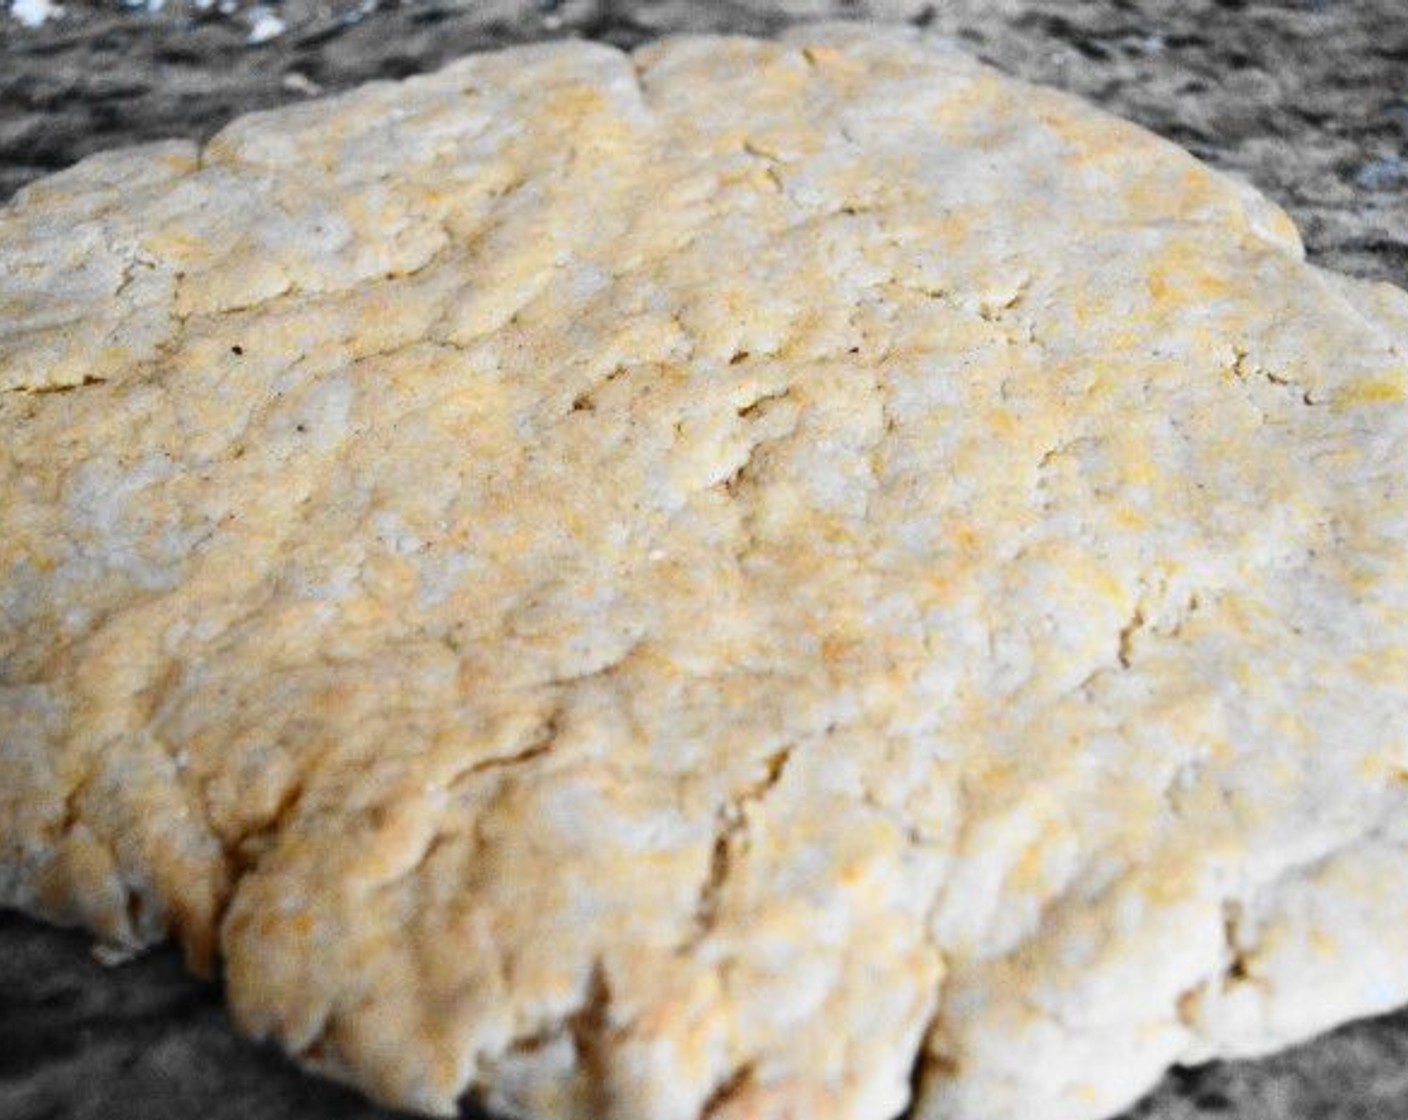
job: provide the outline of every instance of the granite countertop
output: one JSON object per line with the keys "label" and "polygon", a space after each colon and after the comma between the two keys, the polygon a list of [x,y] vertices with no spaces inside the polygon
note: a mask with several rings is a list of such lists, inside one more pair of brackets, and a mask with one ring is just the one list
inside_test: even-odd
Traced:
{"label": "granite countertop", "polygon": [[[1408,284],[1408,0],[1187,0],[720,0],[716,2],[593,0],[291,0],[272,8],[241,0],[123,0],[126,7],[69,0],[61,17],[30,28],[0,15],[0,199],[24,183],[101,148],[161,137],[205,137],[237,113],[427,69],[472,50],[570,33],[628,46],[669,31],[714,29],[766,33],[794,20],[831,16],[905,20],[957,38],[975,53],[1020,76],[1065,87],[1152,128],[1218,166],[1249,178],[1286,208],[1302,229],[1311,258],[1341,271]],[[163,950],[116,969],[97,963],[85,938],[0,912],[0,1117],[4,1120],[97,1120],[131,1115],[156,1120],[387,1120],[395,1115],[292,1068],[279,1054],[233,1035],[215,987],[185,977],[176,953]],[[1215,1115],[1234,1120],[1382,1120],[1408,1116],[1408,1012],[1353,1025],[1275,1058],[1174,1072],[1128,1119],[1181,1120]],[[11,0],[37,19],[45,0]]]}

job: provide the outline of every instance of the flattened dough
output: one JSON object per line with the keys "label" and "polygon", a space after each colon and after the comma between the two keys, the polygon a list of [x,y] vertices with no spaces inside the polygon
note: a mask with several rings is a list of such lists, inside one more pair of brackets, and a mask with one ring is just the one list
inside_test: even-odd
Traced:
{"label": "flattened dough", "polygon": [[435,75],[236,121],[201,152],[178,142],[103,155],[24,190],[0,224],[0,900],[134,949],[174,935],[197,968],[220,964],[238,1024],[385,1101],[448,1116],[466,1091],[511,1114],[548,1120],[887,1120],[914,1098],[919,1120],[1089,1120],[1122,1108],[1172,1063],[1262,1051],[1408,999],[1408,297],[1310,268],[1283,213],[1170,145],[1063,95],[1015,82],[919,35],[825,24],[775,42],[683,37],[634,53],[570,42],[469,58]]}

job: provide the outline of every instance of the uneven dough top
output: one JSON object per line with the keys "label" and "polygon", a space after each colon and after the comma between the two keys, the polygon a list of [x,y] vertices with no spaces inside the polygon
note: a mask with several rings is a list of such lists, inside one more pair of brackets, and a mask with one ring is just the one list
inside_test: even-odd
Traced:
{"label": "uneven dough top", "polygon": [[235,121],[202,151],[178,142],[102,155],[22,191],[0,224],[0,900],[134,949],[174,935],[197,968],[219,964],[238,1023],[383,1100],[449,1116],[463,1093],[541,1120],[888,1120],[915,1097],[920,1120],[1088,1120],[1120,1109],[1173,1062],[1262,1050],[1408,999],[1408,296],[1314,270],[1280,210],[1165,142],[1063,95],[1018,83],[915,33],[822,24],[774,41],[680,37],[635,52],[567,42],[468,58],[437,74]]}

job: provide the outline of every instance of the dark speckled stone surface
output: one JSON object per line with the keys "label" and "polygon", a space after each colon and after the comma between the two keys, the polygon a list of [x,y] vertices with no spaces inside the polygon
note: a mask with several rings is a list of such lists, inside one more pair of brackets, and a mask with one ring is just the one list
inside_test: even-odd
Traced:
{"label": "dark speckled stone surface", "polygon": [[[715,3],[518,0],[426,0],[373,7],[371,0],[289,0],[277,8],[287,30],[267,42],[250,47],[248,0],[202,12],[172,0],[159,12],[72,1],[64,19],[30,31],[0,17],[0,196],[93,150],[160,136],[205,137],[238,112],[428,69],[472,49],[574,33],[629,45],[675,29],[715,29],[766,33],[794,20],[827,16],[907,20],[954,37],[1009,72],[1079,92],[1250,179],[1289,210],[1303,230],[1312,258],[1345,272],[1408,284],[1408,0],[1265,2],[1246,0],[955,0],[926,3],[909,0],[723,0]],[[245,1120],[387,1120],[394,1115],[294,1069],[276,1053],[233,1035],[216,988],[185,977],[176,953],[162,950],[120,968],[104,968],[91,957],[86,939],[0,912],[0,1120]],[[1127,1116],[1132,1120],[1408,1120],[1408,1017],[1407,1013],[1357,1024],[1273,1058],[1177,1071]]]}

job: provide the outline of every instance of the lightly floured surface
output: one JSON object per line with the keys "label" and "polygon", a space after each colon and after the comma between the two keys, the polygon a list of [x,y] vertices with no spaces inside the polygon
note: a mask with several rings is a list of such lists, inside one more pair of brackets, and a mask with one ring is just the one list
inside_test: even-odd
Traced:
{"label": "lightly floured surface", "polygon": [[198,965],[220,955],[237,1019],[386,1100],[446,1112],[465,1088],[525,1116],[890,1117],[915,1093],[918,1117],[1092,1117],[1117,1110],[1173,1062],[1266,1049],[1408,998],[1404,710],[1408,708],[1404,296],[1310,270],[1279,211],[1139,130],[908,36],[842,27],[808,29],[785,43],[675,39],[628,56],[599,46],[549,46],[469,59],[436,76],[235,123],[202,154],[177,144],[102,157],[29,189],[1,218],[0,467],[0,898],[134,947],[175,932]]}

